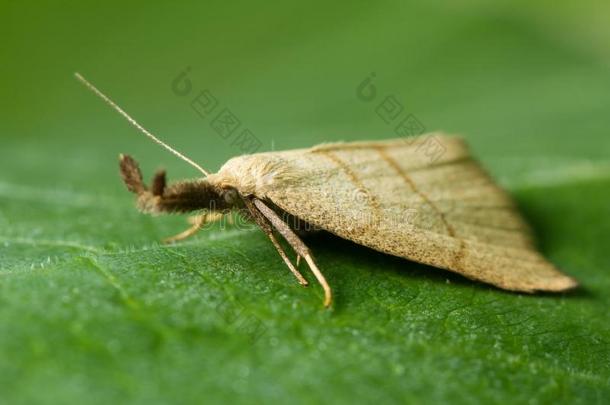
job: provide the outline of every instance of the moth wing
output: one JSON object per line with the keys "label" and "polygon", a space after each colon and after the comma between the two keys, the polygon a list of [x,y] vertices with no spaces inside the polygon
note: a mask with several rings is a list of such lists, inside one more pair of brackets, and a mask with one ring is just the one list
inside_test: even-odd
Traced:
{"label": "moth wing", "polygon": [[561,273],[535,249],[529,228],[517,211],[512,199],[497,185],[471,156],[464,142],[459,138],[435,133],[424,137],[377,142],[363,142],[320,145],[311,149],[269,153],[264,171],[267,182],[256,190],[257,197],[269,200],[283,210],[315,226],[347,239],[379,251],[448,270],[509,290],[531,292],[536,290],[559,291],[577,286],[575,280]]}

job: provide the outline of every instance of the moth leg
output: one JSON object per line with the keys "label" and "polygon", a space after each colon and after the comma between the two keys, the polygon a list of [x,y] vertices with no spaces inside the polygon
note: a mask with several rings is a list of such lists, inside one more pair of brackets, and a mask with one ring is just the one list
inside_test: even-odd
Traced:
{"label": "moth leg", "polygon": [[216,221],[222,218],[223,214],[219,213],[206,213],[198,215],[189,217],[188,221],[192,226],[184,231],[176,235],[164,239],[162,243],[171,243],[183,240],[195,234],[207,223]]}
{"label": "moth leg", "polygon": [[300,284],[306,287],[309,283],[304,277],[292,263],[279,243],[273,234],[271,230],[268,232],[263,230],[266,235],[267,235],[278,252],[286,264],[297,279]]}
{"label": "moth leg", "polygon": [[243,199],[249,212],[253,219],[270,240],[285,263],[301,285],[307,286],[308,282],[300,272],[295,268],[282,247],[273,234],[273,230],[265,218],[248,199]]}
{"label": "moth leg", "polygon": [[303,257],[308,264],[311,270],[322,287],[325,293],[324,306],[326,307],[330,306],[332,299],[332,291],[324,276],[318,268],[313,259],[309,249],[289,226],[271,209],[261,200],[253,197],[252,201],[258,210],[286,240],[292,247],[298,255]]}
{"label": "moth leg", "polygon": [[[202,214],[200,215],[194,216],[192,222],[192,226],[184,231],[171,237],[163,239],[163,243],[171,243],[183,240],[197,233],[206,222],[206,214]],[[189,222],[191,222],[191,218],[189,218]]]}

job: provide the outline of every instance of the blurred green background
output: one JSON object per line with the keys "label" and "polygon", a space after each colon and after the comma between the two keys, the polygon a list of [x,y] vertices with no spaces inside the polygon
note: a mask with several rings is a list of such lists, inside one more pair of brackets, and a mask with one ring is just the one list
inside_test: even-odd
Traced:
{"label": "blurred green background", "polygon": [[[161,5],[148,2],[0,2],[0,403],[193,403],[229,401],[261,403],[293,401],[297,403],[364,402],[607,403],[610,395],[609,348],[610,261],[606,246],[610,237],[610,32],[608,3],[586,0],[567,5],[549,1],[309,2],[299,4],[238,2],[185,2]],[[502,292],[443,272],[379,254],[326,235],[309,242],[338,297],[333,311],[321,311],[319,288],[300,289],[260,232],[234,229],[208,229],[184,244],[164,248],[155,242],[184,228],[184,218],[150,218],[138,214],[118,177],[117,155],[122,152],[138,157],[147,177],[159,165],[168,169],[170,179],[197,176],[195,171],[144,138],[73,79],[76,70],[95,83],[146,127],[212,171],[240,151],[191,109],[188,99],[172,92],[172,80],[189,66],[194,91],[207,89],[261,141],[261,151],[305,147],[326,141],[392,138],[394,130],[376,115],[375,106],[385,95],[393,95],[428,129],[465,135],[477,156],[514,195],[537,231],[544,254],[584,285],[578,292],[557,296],[524,296]],[[378,100],[367,104],[356,97],[356,87],[374,71]]]}

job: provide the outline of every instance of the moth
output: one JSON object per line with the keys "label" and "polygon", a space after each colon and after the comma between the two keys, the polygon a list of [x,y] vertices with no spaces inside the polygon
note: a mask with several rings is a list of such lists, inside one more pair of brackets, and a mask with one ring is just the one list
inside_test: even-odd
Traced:
{"label": "moth", "polygon": [[[258,225],[274,246],[288,268],[302,285],[309,284],[297,267],[303,258],[323,290],[325,307],[332,305],[332,290],[318,267],[309,248],[301,239],[302,229],[323,230],[375,250],[453,272],[507,290],[529,293],[539,291],[560,292],[578,286],[574,279],[562,273],[536,250],[531,231],[508,194],[499,187],[473,158],[462,138],[436,133],[409,141],[402,139],[382,141],[322,144],[311,148],[244,155],[229,159],[216,174],[209,172],[150,133],[77,72],[76,77],[144,134],[201,172],[203,178],[167,184],[165,171],[155,173],[150,187],[145,185],[137,162],[130,156],[120,155],[120,172],[127,189],[135,194],[138,210],[150,214],[195,212],[191,228],[167,240],[173,242],[192,236],[208,221],[216,220],[235,210]],[[445,152],[434,162],[420,150],[419,144],[433,136],[444,145]],[[296,265],[292,262],[277,239],[279,234],[296,253]]]}

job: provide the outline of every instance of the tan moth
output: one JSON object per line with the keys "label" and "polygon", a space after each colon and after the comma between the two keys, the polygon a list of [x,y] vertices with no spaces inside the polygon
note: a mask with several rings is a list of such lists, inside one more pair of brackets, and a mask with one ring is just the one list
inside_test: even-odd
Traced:
{"label": "tan moth", "polygon": [[[213,221],[234,210],[256,223],[272,242],[281,257],[300,283],[307,286],[307,282],[298,269],[302,257],[324,290],[324,306],[330,306],[332,299],[331,288],[295,229],[303,223],[314,229],[321,229],[378,251],[458,273],[468,278],[491,284],[502,289],[523,292],[545,291],[558,292],[578,286],[574,279],[562,273],[536,250],[529,228],[517,211],[512,199],[494,182],[471,156],[463,139],[439,134],[428,134],[439,138],[447,150],[433,162],[418,149],[418,142],[407,142],[403,139],[381,141],[323,144],[312,148],[244,155],[230,159],[213,175],[154,136],[80,75],[76,74],[77,78],[147,136],[199,170],[205,176],[196,180],[166,184],[165,172],[157,172],[150,187],[144,185],[138,164],[131,156],[120,155],[121,175],[128,189],[137,195],[137,208],[149,214],[197,212],[190,228],[167,240],[176,241],[193,235],[208,221]],[[276,233],[282,236],[297,254],[296,266],[289,258],[276,238]]]}

